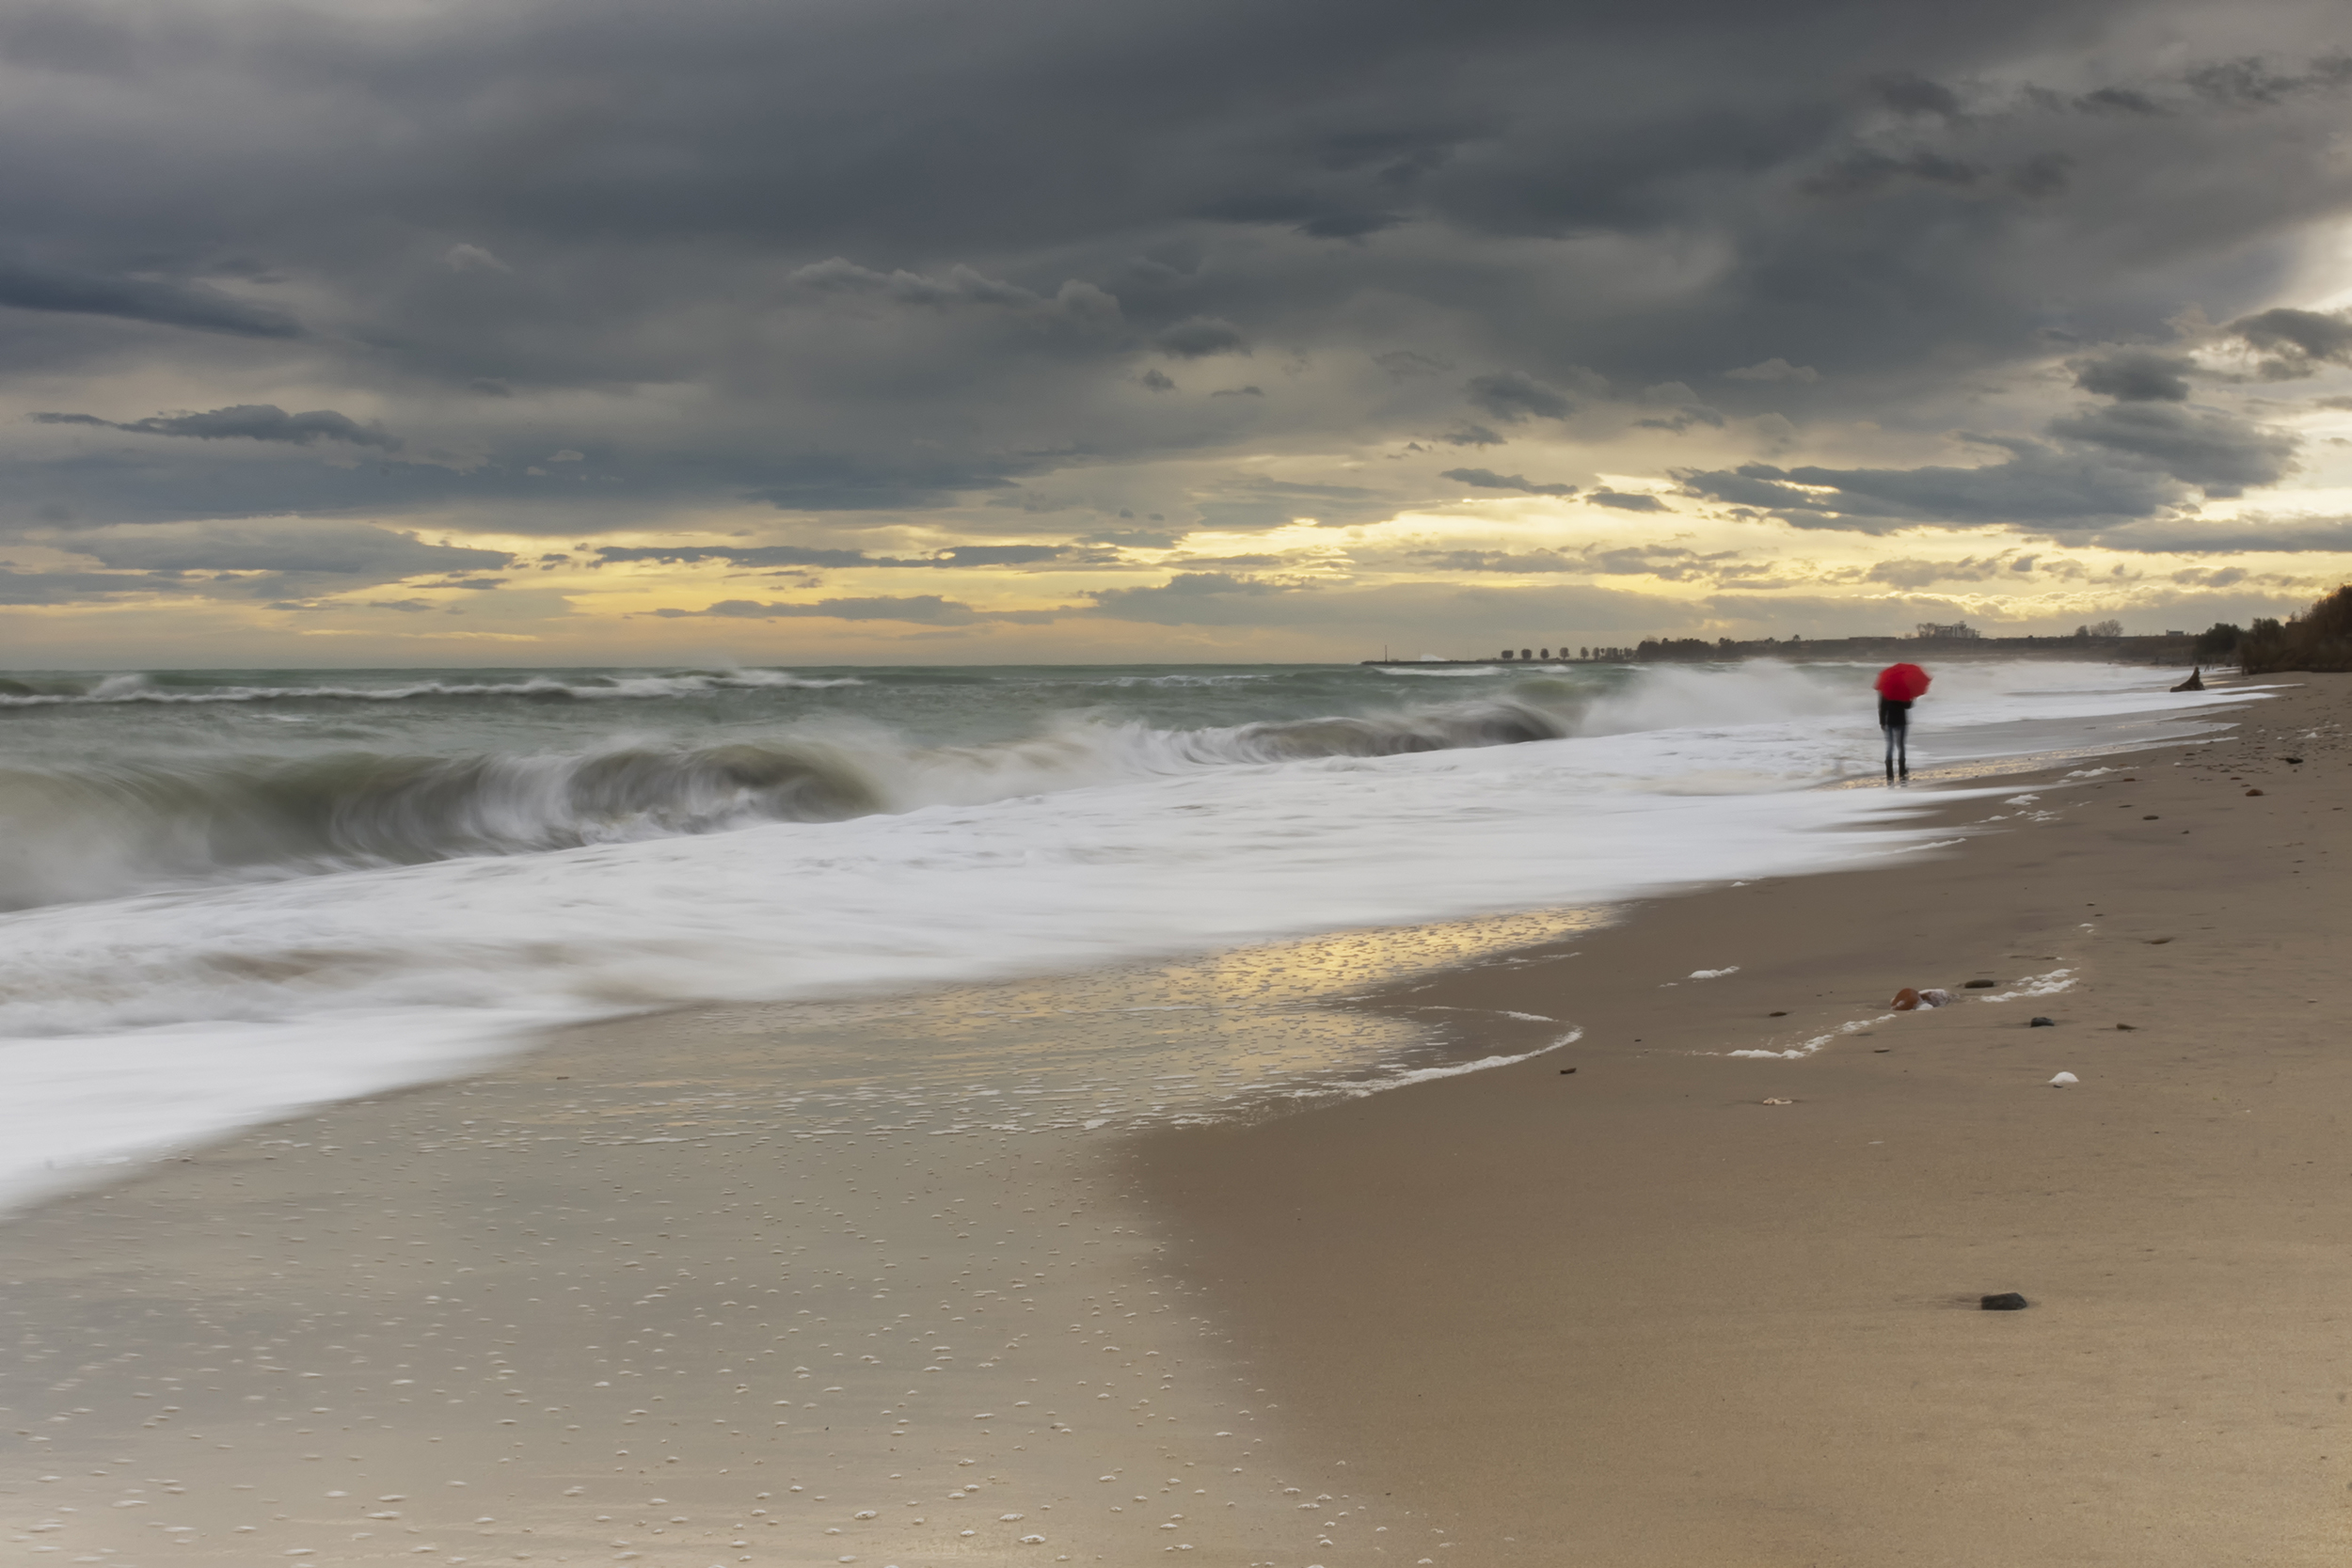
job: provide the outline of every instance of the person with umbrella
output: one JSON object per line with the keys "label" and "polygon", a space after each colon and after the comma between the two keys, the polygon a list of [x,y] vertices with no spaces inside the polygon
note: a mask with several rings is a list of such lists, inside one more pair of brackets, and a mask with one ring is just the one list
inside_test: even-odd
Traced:
{"label": "person with umbrella", "polygon": [[1879,696],[1878,720],[1886,740],[1885,771],[1888,782],[1908,778],[1907,738],[1909,711],[1914,702],[1927,691],[1931,678],[1918,665],[1900,661],[1880,672],[1874,684]]}

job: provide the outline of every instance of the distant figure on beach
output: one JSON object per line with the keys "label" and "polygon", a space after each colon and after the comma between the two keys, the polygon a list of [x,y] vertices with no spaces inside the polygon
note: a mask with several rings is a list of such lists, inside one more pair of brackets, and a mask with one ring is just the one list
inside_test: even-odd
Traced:
{"label": "distant figure on beach", "polygon": [[1878,722],[1885,737],[1885,777],[1891,782],[1899,777],[1908,779],[1907,737],[1909,711],[1914,702],[1927,691],[1931,678],[1917,665],[1902,661],[1881,671],[1874,684],[1879,696]]}

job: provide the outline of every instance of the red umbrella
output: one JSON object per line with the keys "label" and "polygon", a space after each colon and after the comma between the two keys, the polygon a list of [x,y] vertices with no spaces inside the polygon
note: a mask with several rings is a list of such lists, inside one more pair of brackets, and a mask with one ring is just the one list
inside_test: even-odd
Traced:
{"label": "red umbrella", "polygon": [[1931,683],[1931,677],[1917,665],[1901,661],[1888,667],[1876,677],[1875,689],[1883,696],[1893,701],[1907,702],[1915,700],[1926,692]]}

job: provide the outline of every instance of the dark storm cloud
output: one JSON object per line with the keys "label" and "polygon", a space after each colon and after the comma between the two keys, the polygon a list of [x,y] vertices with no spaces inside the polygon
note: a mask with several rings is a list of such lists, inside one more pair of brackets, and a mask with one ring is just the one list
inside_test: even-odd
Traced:
{"label": "dark storm cloud", "polygon": [[26,310],[103,316],[202,331],[262,338],[290,338],[299,335],[300,325],[285,312],[241,299],[203,284],[86,273],[0,261],[0,306]]}
{"label": "dark storm cloud", "polygon": [[1574,404],[1560,391],[1521,372],[1511,371],[1472,377],[1464,389],[1468,399],[1477,407],[1504,423],[1519,423],[1532,416],[1563,420],[1574,411]]}
{"label": "dark storm cloud", "polygon": [[1564,497],[1576,494],[1577,486],[1561,483],[1533,483],[1520,475],[1503,475],[1486,468],[1464,467],[1441,471],[1439,477],[1453,480],[1475,488],[1513,491],[1534,495]]}
{"label": "dark storm cloud", "polygon": [[2352,310],[2325,313],[2289,308],[2274,308],[2231,323],[2228,330],[2259,351],[2271,356],[2259,366],[2265,378],[2273,380],[2300,379],[2316,373],[2324,365],[2352,363]]}
{"label": "dark storm cloud", "polygon": [[1587,503],[1612,509],[1633,512],[1661,512],[1669,510],[1657,497],[1644,493],[1626,493],[1597,489],[1583,498]]}
{"label": "dark storm cloud", "polygon": [[1164,328],[1152,338],[1153,346],[1170,356],[1190,359],[1223,354],[1248,352],[1248,341],[1240,330],[1230,322],[1209,317],[1195,317]]}
{"label": "dark storm cloud", "polygon": [[[1934,432],[1963,421],[1956,391],[2102,342],[2153,341],[2193,303],[2288,375],[2339,361],[2310,322],[2272,310],[2297,236],[2348,202],[2333,136],[2348,79],[2328,29],[2282,0],[2233,8],[2227,52],[2199,54],[2151,0],[1989,0],[1969,8],[1810,0],[1777,5],[1303,0],[1273,10],[1231,0],[1109,8],[1078,28],[1049,0],[892,0],[818,8],[688,0],[655,8],[518,0],[488,8],[196,7],[128,0],[103,8],[19,7],[0,18],[0,124],[13,260],[0,265],[0,379],[26,408],[123,407],[116,391],[57,392],[76,373],[382,410],[407,463],[332,467],[291,435],[105,467],[0,451],[0,510],[60,508],[87,522],[467,505],[516,531],[567,535],[749,499],[793,512],[874,516],[942,509],[1062,471],[1419,439],[1466,447],[1577,434],[1615,388],[1706,387],[1722,397],[1633,413],[1693,440],[1802,396],[1806,418]],[[2030,512],[2029,482],[2080,470],[2064,515],[2146,516],[2180,469],[2201,486],[2262,483],[2264,452],[2224,437],[2100,420],[2010,459],[2005,479],[1857,478],[1860,517],[1926,515],[1931,491],[1963,490],[1959,516]],[[1152,396],[1151,363],[1252,352],[1263,398]],[[561,449],[593,453],[594,480],[528,470]],[[559,482],[636,503],[532,507]]]}
{"label": "dark storm cloud", "polygon": [[1899,71],[1883,73],[1870,84],[1882,102],[1899,113],[1909,115],[1931,115],[1950,119],[1958,118],[1962,111],[1960,98],[1948,87],[1910,71]]}
{"label": "dark storm cloud", "polygon": [[1907,469],[1780,468],[1755,463],[1728,472],[1685,472],[1679,476],[1691,493],[1720,501],[1769,511],[1796,525],[1883,532],[1912,524],[2094,527],[2103,522],[2154,516],[2187,499],[2191,487],[2210,498],[2233,497],[2282,478],[2296,467],[2294,435],[2222,413],[2141,402],[2098,406],[2048,423],[2056,443],[2025,437],[1975,436],[1967,439],[2004,452],[2003,459],[1976,467],[1930,466]]}
{"label": "dark storm cloud", "polygon": [[1316,216],[1298,226],[1298,232],[1314,238],[1359,240],[1400,226],[1411,220],[1404,214],[1391,212],[1359,212],[1329,214]]}
{"label": "dark storm cloud", "polygon": [[1772,513],[1796,526],[1883,533],[1922,524],[1963,526],[1996,524],[2088,527],[2153,515],[2182,499],[2185,487],[2168,475],[2028,439],[1986,440],[2007,453],[2002,460],[1977,467],[1929,466],[1913,468],[1782,468],[1756,463],[1726,472],[1685,472],[1679,476],[1692,495]]}
{"label": "dark storm cloud", "polygon": [[129,433],[210,439],[239,438],[308,445],[324,438],[389,451],[400,449],[401,440],[378,427],[362,425],[339,412],[325,409],[291,414],[275,405],[232,405],[204,412],[154,416],[120,422],[78,413],[35,412],[28,417],[39,423],[89,425]]}
{"label": "dark storm cloud", "polygon": [[2195,366],[2191,357],[2142,348],[2117,348],[2101,356],[2071,362],[2076,373],[2074,385],[2083,390],[2126,402],[2183,402],[2191,394],[2186,375]]}
{"label": "dark storm cloud", "polygon": [[2352,57],[2339,53],[2317,57],[2307,71],[2281,71],[2262,57],[2249,56],[2196,67],[2183,77],[2192,90],[2216,103],[2237,108],[2272,107],[2304,93],[2340,88],[2352,82]]}
{"label": "dark storm cloud", "polygon": [[2257,425],[2228,414],[2194,411],[2150,404],[2120,404],[2053,421],[2048,428],[2056,436],[2140,460],[2216,499],[2240,496],[2248,487],[2274,483],[2295,468],[2296,438],[2288,432]]}
{"label": "dark storm cloud", "polygon": [[2256,516],[2224,523],[2194,518],[2160,519],[2099,531],[2087,541],[2107,549],[2152,553],[2207,554],[2266,553],[2312,553],[2352,554],[2352,518],[2271,518]]}

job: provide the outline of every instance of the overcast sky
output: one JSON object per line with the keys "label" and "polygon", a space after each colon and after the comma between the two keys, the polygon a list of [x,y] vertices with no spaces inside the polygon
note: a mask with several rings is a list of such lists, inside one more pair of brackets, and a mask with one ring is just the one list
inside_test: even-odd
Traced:
{"label": "overcast sky", "polygon": [[2352,567],[2352,37],[2340,4],[1752,0],[0,0],[0,662],[28,666],[1343,658],[1692,636],[1837,635],[1963,618],[1992,631],[2192,627],[2299,608]]}

